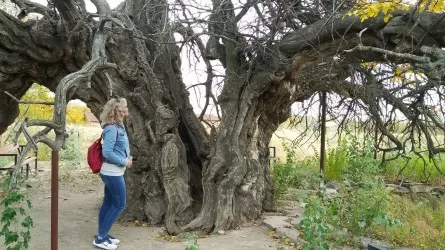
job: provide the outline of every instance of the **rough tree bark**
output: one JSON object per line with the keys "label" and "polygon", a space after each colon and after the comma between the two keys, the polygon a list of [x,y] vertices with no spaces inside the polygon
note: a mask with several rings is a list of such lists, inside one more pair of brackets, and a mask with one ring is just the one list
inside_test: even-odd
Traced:
{"label": "rough tree bark", "polygon": [[[24,22],[0,10],[0,88],[20,98],[34,81],[70,99],[75,98],[84,101],[95,115],[99,115],[102,106],[111,95],[127,97],[130,114],[126,124],[135,166],[125,174],[128,185],[128,206],[121,217],[122,221],[139,220],[155,224],[165,223],[168,231],[175,234],[185,230],[202,230],[206,232],[222,229],[236,228],[244,222],[259,218],[263,210],[273,210],[273,182],[270,177],[268,163],[269,151],[268,146],[273,133],[289,116],[292,103],[307,99],[318,90],[333,90],[341,94],[342,86],[325,84],[326,77],[318,76],[323,80],[313,83],[309,75],[314,68],[321,67],[319,73],[325,74],[331,80],[348,78],[347,72],[340,70],[334,74],[323,66],[334,62],[334,55],[361,44],[401,51],[400,35],[417,41],[415,45],[443,45],[441,28],[445,23],[440,15],[430,13],[421,16],[423,27],[417,25],[409,35],[394,27],[414,27],[405,17],[408,12],[397,12],[388,24],[381,17],[361,23],[354,17],[335,16],[312,23],[307,27],[289,34],[277,43],[271,43],[267,52],[260,59],[246,60],[244,41],[237,28],[238,18],[230,1],[213,0],[213,12],[209,28],[212,35],[204,49],[207,60],[219,60],[225,68],[225,82],[218,100],[222,113],[222,119],[217,129],[208,134],[194,113],[181,75],[179,49],[173,38],[173,27],[168,20],[168,2],[163,0],[126,0],[113,11],[104,0],[93,0],[99,13],[93,15],[86,13],[84,5],[72,0],[53,0],[57,13],[50,7],[31,4],[26,0],[15,0],[24,11],[42,13],[43,19]],[[17,105],[9,106],[11,102],[3,95],[0,100],[0,134],[17,116]],[[351,51],[347,57],[382,60],[382,53],[374,51],[364,53]],[[64,137],[64,118],[60,118],[54,128]],[[365,27],[371,29],[359,37],[355,35]],[[68,87],[59,89],[60,84],[69,82]],[[366,98],[357,94],[356,98]]]}

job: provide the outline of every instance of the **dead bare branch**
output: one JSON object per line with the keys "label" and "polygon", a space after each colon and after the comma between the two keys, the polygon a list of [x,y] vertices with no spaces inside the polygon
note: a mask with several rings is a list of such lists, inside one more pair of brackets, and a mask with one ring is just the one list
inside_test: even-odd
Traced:
{"label": "dead bare branch", "polygon": [[359,44],[359,45],[353,48],[354,49],[345,50],[345,52],[350,53],[360,51],[368,51],[377,52],[385,55],[409,60],[413,62],[428,63],[430,62],[430,58],[428,57],[423,56],[419,56],[407,53],[400,53],[387,50],[370,46],[366,46]]}
{"label": "dead bare branch", "polygon": [[36,13],[40,14],[44,16],[52,16],[56,13],[52,10],[46,6],[27,0],[11,0],[11,2],[15,3],[20,9],[20,13],[18,14],[18,18],[21,19],[27,16],[31,13]]}
{"label": "dead bare branch", "polygon": [[18,99],[7,91],[5,91],[3,92],[11,98],[18,103],[27,104],[35,104],[50,105],[54,105],[54,102],[38,101],[22,101]]}

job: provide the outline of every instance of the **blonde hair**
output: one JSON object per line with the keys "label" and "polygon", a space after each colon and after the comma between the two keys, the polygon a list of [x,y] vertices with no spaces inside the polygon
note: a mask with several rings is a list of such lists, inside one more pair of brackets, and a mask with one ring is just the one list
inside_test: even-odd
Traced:
{"label": "blonde hair", "polygon": [[100,114],[100,118],[101,124],[102,126],[108,123],[117,123],[122,122],[120,112],[121,110],[127,108],[127,102],[125,98],[112,98],[104,105],[102,113]]}

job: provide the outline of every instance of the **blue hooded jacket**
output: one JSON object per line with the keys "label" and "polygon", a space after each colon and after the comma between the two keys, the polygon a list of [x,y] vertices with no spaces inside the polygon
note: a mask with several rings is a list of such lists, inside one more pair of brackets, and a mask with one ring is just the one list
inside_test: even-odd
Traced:
{"label": "blue hooded jacket", "polygon": [[126,160],[130,155],[129,143],[127,134],[122,124],[117,123],[113,124],[109,124],[104,126],[103,133],[103,139],[102,154],[104,158],[104,162],[113,164],[122,167],[126,167]]}

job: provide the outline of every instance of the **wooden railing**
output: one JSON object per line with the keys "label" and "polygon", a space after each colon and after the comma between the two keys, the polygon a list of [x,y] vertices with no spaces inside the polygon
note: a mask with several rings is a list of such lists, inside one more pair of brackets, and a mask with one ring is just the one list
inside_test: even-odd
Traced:
{"label": "wooden railing", "polygon": [[[2,147],[0,147],[0,157],[14,157],[14,161],[10,162],[7,163],[2,166],[1,164],[0,166],[0,170],[12,170],[17,164],[18,157],[23,151],[23,147],[24,149],[25,145],[10,144]],[[35,171],[37,171],[37,153],[35,150],[34,155],[35,156],[29,157],[29,156],[24,159],[21,164],[21,172],[23,172],[23,166],[26,166],[26,178],[28,178],[30,169],[30,165],[33,161],[35,166]]]}

